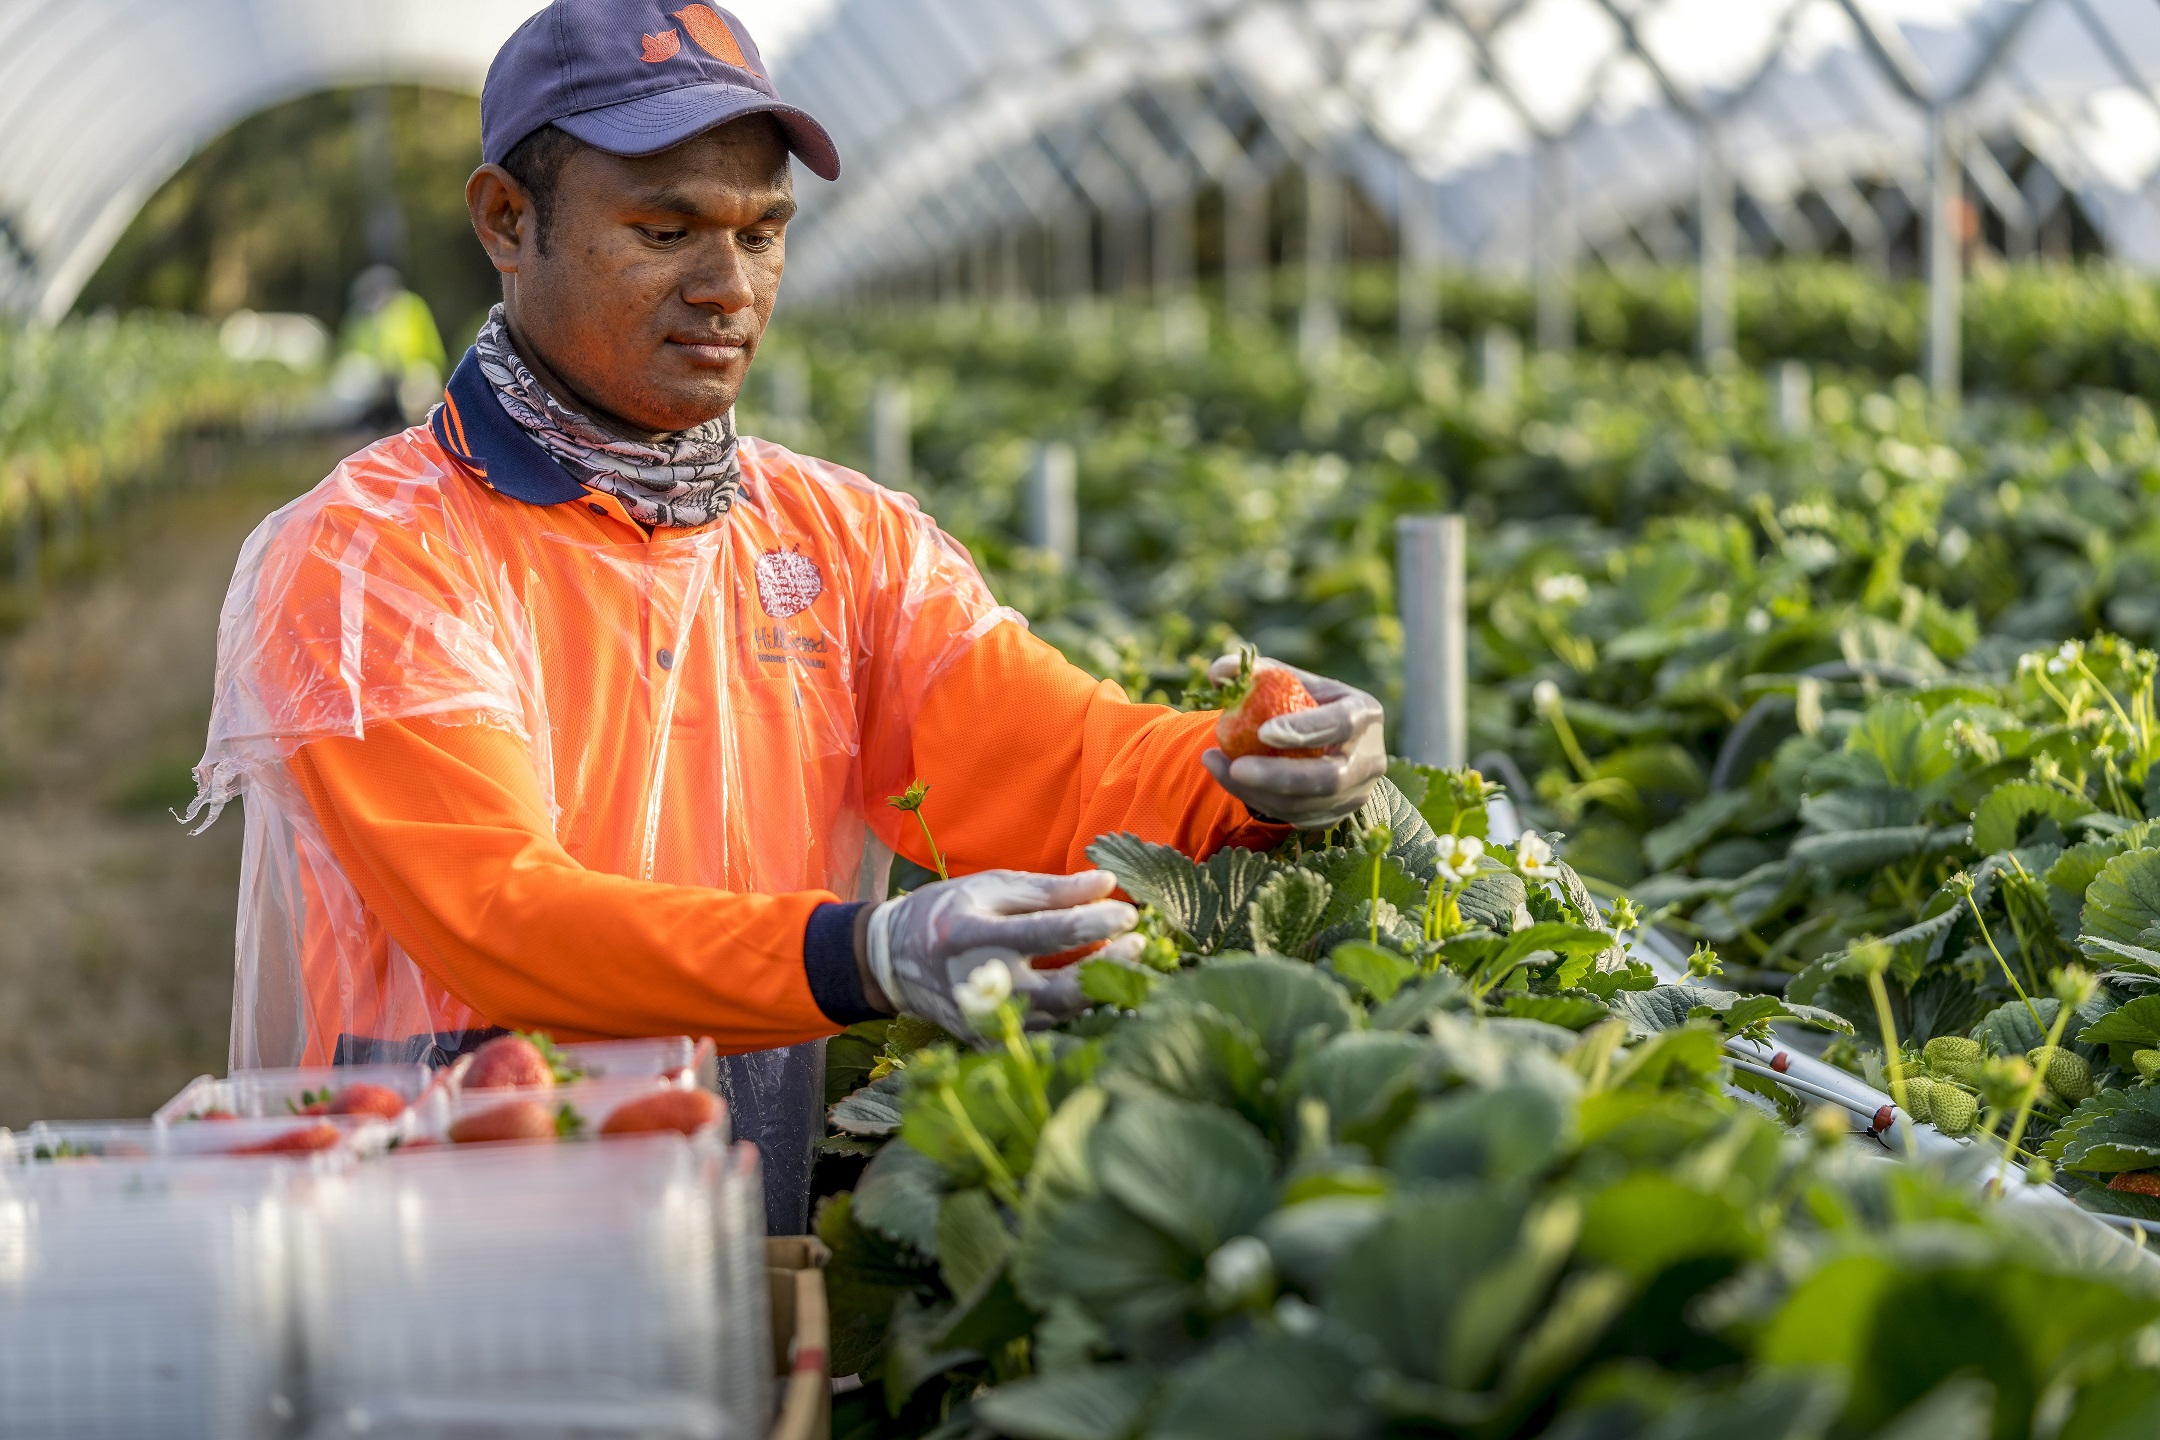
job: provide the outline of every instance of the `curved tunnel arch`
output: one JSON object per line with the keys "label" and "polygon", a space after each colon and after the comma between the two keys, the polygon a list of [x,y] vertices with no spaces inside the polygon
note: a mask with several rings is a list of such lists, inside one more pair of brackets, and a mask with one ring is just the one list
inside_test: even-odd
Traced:
{"label": "curved tunnel arch", "polygon": [[65,314],[142,205],[202,146],[254,113],[313,91],[363,84],[410,83],[476,93],[501,40],[540,5],[538,0],[373,0],[359,5],[328,0],[202,0],[146,7],[113,0],[0,0],[0,309],[50,324]]}

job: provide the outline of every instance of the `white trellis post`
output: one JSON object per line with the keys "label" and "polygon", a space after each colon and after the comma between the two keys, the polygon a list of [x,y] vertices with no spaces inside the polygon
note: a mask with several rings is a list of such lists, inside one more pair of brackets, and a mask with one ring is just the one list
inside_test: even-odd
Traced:
{"label": "white trellis post", "polygon": [[912,425],[910,395],[904,383],[892,380],[878,382],[872,397],[870,446],[874,480],[883,485],[896,488],[906,487],[911,477],[911,439]]}
{"label": "white trellis post", "polygon": [[1403,707],[1398,734],[1402,752],[1416,763],[1457,768],[1466,762],[1466,638],[1465,523],[1461,515],[1424,514],[1398,517],[1396,528],[1398,605],[1403,635]]}
{"label": "white trellis post", "polygon": [[1707,371],[1731,365],[1736,351],[1734,275],[1737,244],[1734,182],[1721,131],[1715,123],[1705,119],[1697,128],[1699,171],[1698,224],[1698,287],[1700,360]]}
{"label": "white trellis post", "polygon": [[1332,352],[1341,333],[1336,288],[1343,213],[1342,180],[1329,162],[1317,158],[1304,166],[1306,208],[1304,230],[1305,294],[1299,322],[1300,355],[1309,365]]}
{"label": "white trellis post", "polygon": [[1026,484],[1026,539],[1031,546],[1048,554],[1061,566],[1070,566],[1077,556],[1078,522],[1076,488],[1078,463],[1071,444],[1055,441],[1036,445]]}
{"label": "white trellis post", "polygon": [[1963,199],[1962,165],[1952,136],[1953,122],[1942,106],[1935,106],[1928,113],[1928,154],[1929,210],[1925,232],[1927,241],[1929,320],[1927,360],[1930,389],[1938,401],[1954,405],[1958,402],[1961,386],[1960,320],[1961,310]]}

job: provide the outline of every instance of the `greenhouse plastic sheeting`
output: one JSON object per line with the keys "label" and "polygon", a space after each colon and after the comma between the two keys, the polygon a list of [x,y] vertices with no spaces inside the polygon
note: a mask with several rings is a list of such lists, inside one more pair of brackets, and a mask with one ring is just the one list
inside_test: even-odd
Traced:
{"label": "greenhouse plastic sheeting", "polygon": [[[1562,230],[1612,259],[1688,260],[1695,242],[1674,217],[1696,205],[1706,136],[1785,244],[1811,245],[1793,205],[1813,192],[1851,228],[1893,227],[1853,186],[1890,183],[1919,207],[1925,192],[1930,109],[1947,113],[1978,194],[1992,207],[2047,207],[2068,188],[2119,256],[2160,268],[2160,213],[2150,185],[2160,167],[2160,11],[2147,0],[1273,0],[848,0],[776,62],[782,91],[822,117],[846,158],[848,174],[834,190],[808,189],[791,256],[791,285],[826,292],[882,271],[952,255],[1015,227],[1063,225],[1072,212],[1135,213],[1207,185],[1249,185],[1286,165],[1318,161],[1343,167],[1383,209],[1413,210],[1435,258],[1506,269],[1527,263],[1534,235]],[[2021,145],[2044,163],[2025,193],[1965,142]]]}
{"label": "greenhouse plastic sheeting", "polygon": [[[529,757],[536,811],[549,817],[565,868],[756,896],[831,890],[843,899],[883,894],[883,845],[872,843],[864,802],[907,787],[913,717],[933,680],[983,632],[1018,616],[995,605],[966,554],[905,499],[844,470],[747,438],[742,443],[745,488],[724,523],[635,543],[571,505],[576,520],[535,523],[526,506],[459,476],[425,427],[379,442],[264,522],[244,548],[221,621],[216,699],[198,806],[247,797],[232,1056],[234,1069],[353,1060],[442,1060],[476,1043],[490,1023],[405,951],[346,878],[288,761],[312,740],[365,736],[397,721],[493,727]],[[741,1135],[767,1149],[775,1197],[802,1188],[822,1112],[821,1045],[728,1059],[719,1077]],[[773,1214],[774,1231],[800,1228],[797,1202]],[[878,806],[889,839],[899,816]]]}

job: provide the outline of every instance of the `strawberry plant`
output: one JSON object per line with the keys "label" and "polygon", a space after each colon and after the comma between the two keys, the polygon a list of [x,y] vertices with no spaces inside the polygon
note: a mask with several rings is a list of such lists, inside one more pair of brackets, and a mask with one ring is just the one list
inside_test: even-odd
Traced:
{"label": "strawberry plant", "polygon": [[[1877,1162],[1845,1143],[1848,1122],[1786,1129],[1723,1090],[1722,1040],[1769,1017],[1837,1022],[1766,997],[1659,984],[1630,952],[1628,907],[1608,919],[1539,838],[1505,853],[1480,841],[1490,789],[1480,776],[1401,767],[1370,809],[1327,841],[1388,831],[1385,852],[1332,844],[1194,863],[1122,836],[1093,850],[1178,938],[1178,965],[1056,1032],[1027,1034],[1011,1000],[985,1016],[982,1050],[923,1045],[834,1107],[834,1124],[873,1153],[858,1185],[820,1209],[835,1313],[834,1367],[866,1381],[837,1405],[836,1434],[1018,1437],[1693,1434],[1868,1435],[1956,1421],[1951,1433],[2035,1434],[2036,1421],[2151,1423],[2160,1383],[2125,1342],[2160,1315],[2160,1292],[2103,1262],[2080,1261],[1953,1175]],[[1382,902],[1411,923],[1331,936],[1328,915],[1372,921],[1368,860],[1384,865]]]}

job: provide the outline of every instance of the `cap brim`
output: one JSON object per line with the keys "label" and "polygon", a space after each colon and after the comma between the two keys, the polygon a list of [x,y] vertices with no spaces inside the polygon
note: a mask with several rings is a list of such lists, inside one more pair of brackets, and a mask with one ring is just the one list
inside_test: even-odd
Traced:
{"label": "cap brim", "polygon": [[828,181],[837,180],[841,167],[835,144],[822,125],[805,112],[750,88],[707,82],[678,88],[558,118],[554,123],[575,138],[604,151],[621,156],[641,156],[661,152],[717,126],[754,114],[770,114],[780,123],[792,152],[815,174]]}

